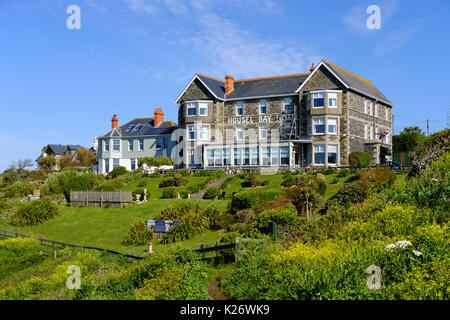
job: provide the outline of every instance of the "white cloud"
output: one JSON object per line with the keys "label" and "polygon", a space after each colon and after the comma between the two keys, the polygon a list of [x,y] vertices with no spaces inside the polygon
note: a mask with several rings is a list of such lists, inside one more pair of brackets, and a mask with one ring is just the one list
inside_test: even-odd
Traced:
{"label": "white cloud", "polygon": [[[306,43],[300,43],[295,39],[269,39],[266,34],[262,34],[249,30],[243,25],[225,17],[224,11],[230,7],[241,10],[256,10],[265,14],[279,14],[281,11],[273,1],[241,0],[226,0],[219,2],[214,2],[202,0],[193,0],[189,2],[184,2],[185,6],[179,6],[179,0],[150,2],[142,0],[125,0],[131,10],[140,13],[144,12],[154,16],[171,14],[181,16],[189,22],[170,25],[171,34],[176,34],[179,42],[179,50],[187,50],[201,57],[201,62],[193,61],[190,67],[213,76],[223,78],[225,74],[232,74],[236,79],[242,78],[288,74],[307,72],[312,61],[316,63],[321,59]],[[183,78],[191,76],[186,74]]]}

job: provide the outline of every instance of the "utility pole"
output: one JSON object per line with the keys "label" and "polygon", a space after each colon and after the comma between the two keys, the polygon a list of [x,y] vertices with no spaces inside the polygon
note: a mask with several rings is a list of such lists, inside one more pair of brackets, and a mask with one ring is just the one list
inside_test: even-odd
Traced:
{"label": "utility pole", "polygon": [[429,129],[429,119],[427,119],[427,136],[431,135],[430,134]]}

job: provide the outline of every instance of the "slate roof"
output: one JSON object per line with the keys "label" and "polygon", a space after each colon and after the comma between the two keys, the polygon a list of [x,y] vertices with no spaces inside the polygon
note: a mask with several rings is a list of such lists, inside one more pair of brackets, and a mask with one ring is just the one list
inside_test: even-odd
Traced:
{"label": "slate roof", "polygon": [[98,138],[118,136],[125,137],[129,137],[149,135],[170,134],[177,128],[177,124],[172,121],[162,121],[155,129],[154,125],[154,121],[153,117],[149,117],[145,118],[136,118],[115,129],[113,129],[107,133]]}
{"label": "slate roof", "polygon": [[372,82],[359,76],[336,65],[332,63],[325,60],[322,60],[323,63],[332,70],[339,78],[343,82],[350,88],[361,92],[367,95],[374,97],[387,103],[391,105],[394,104],[390,100],[381,93],[372,83]]}
{"label": "slate roof", "polygon": [[51,149],[54,153],[56,155],[62,155],[66,154],[67,151],[74,151],[80,149],[84,148],[83,147],[79,145],[69,145],[53,144],[49,144],[47,147]]}
{"label": "slate roof", "polygon": [[[273,96],[282,95],[295,94],[298,88],[303,84],[311,73],[251,79],[239,80],[234,80],[234,89],[229,93],[225,95],[225,82],[221,80],[198,73],[196,75],[218,99],[229,100],[247,99],[255,97]],[[341,82],[345,84],[350,89],[358,91],[361,93],[384,102],[390,105],[394,104],[378,90],[369,80],[365,79],[330,62],[323,60],[321,62],[335,74]]]}

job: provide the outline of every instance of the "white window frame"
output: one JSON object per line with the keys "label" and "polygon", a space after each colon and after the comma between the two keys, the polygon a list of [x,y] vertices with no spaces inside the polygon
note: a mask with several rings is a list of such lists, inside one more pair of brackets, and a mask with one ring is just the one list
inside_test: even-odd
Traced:
{"label": "white window frame", "polygon": [[[313,109],[317,109],[324,108],[325,106],[325,93],[324,91],[322,92],[314,92],[313,94],[312,105]],[[316,97],[315,96],[318,95],[322,95],[323,103],[323,105],[321,106],[317,106],[316,108],[314,101],[315,101]],[[317,99],[321,99],[319,98],[317,98]]]}
{"label": "white window frame", "polygon": [[[259,113],[260,115],[264,115],[267,114],[267,101],[265,100],[259,100]],[[263,106],[265,111],[266,112],[262,112],[261,110]]]}
{"label": "white window frame", "polygon": [[[327,161],[326,144],[314,144],[312,150],[312,160],[314,165],[326,165]],[[323,153],[324,155],[324,163],[316,163],[315,154],[316,154],[316,146],[323,146],[323,152],[317,152],[318,153]]]}
{"label": "white window frame", "polygon": [[312,119],[309,119],[307,122],[307,135],[310,136],[312,135]]}
{"label": "white window frame", "polygon": [[388,121],[388,107],[385,107],[385,120]]}
{"label": "white window frame", "polygon": [[[120,159],[118,158],[113,158],[113,162],[112,169],[113,169],[120,166]],[[116,167],[114,163],[115,163],[116,161],[117,165]]]}
{"label": "white window frame", "polygon": [[[115,152],[120,152],[121,150],[121,140],[119,139],[113,139],[113,146],[112,151]],[[118,150],[115,150],[116,142],[118,142]]]}
{"label": "white window frame", "polygon": [[[199,131],[200,135],[199,136],[199,140],[204,141],[209,141],[210,139],[210,127],[211,126],[202,124],[202,125],[199,126]],[[205,133],[203,130],[205,128],[207,128],[206,132],[206,138],[203,138],[203,134]]]}
{"label": "white window frame", "polygon": [[129,139],[128,142],[128,151],[130,152],[134,152],[134,141],[133,139]]}
{"label": "white window frame", "polygon": [[110,152],[110,143],[109,139],[105,140],[104,141],[103,146],[104,152]]}
{"label": "white window frame", "polygon": [[[260,125],[259,130],[259,136],[261,140],[266,140],[267,138],[267,125]],[[264,136],[263,134],[264,132]]]}
{"label": "white window frame", "polygon": [[[336,92],[327,92],[328,106],[330,108],[338,108],[338,93]],[[333,95],[335,95],[335,98],[331,98],[336,100],[336,105],[334,106],[330,106],[330,94]]]}
{"label": "white window frame", "polygon": [[[236,129],[236,140],[239,141],[243,141],[244,139],[244,128],[241,126],[237,126]],[[240,130],[242,133],[242,138],[239,138],[239,134]]]}
{"label": "white window frame", "polygon": [[[286,113],[293,113],[293,109],[294,109],[293,105],[293,101],[292,98],[284,98],[283,101],[283,111]],[[286,109],[286,105],[289,105],[290,110],[288,112]],[[286,101],[289,101],[289,103],[286,103]]]}
{"label": "white window frame", "polygon": [[138,141],[138,151],[143,151],[144,149],[144,139],[140,138]]}
{"label": "white window frame", "polygon": [[374,103],[374,117],[378,117],[378,107],[377,103]]}
{"label": "white window frame", "polygon": [[310,110],[311,106],[311,101],[310,97],[311,95],[310,93],[306,93],[306,99],[305,103],[306,105],[306,110]]}
{"label": "white window frame", "polygon": [[[241,101],[240,101],[236,103],[236,108],[235,113],[236,111],[236,116],[243,116],[244,112],[244,103]],[[242,114],[239,114],[238,110],[242,109],[240,110],[242,110]]]}
{"label": "white window frame", "polygon": [[[327,134],[333,135],[337,135],[338,131],[338,122],[339,122],[338,118],[332,117],[328,118],[327,117],[326,126]],[[336,131],[334,132],[330,132],[329,129],[329,121],[332,120],[336,120],[336,125],[335,123]]]}
{"label": "white window frame", "polygon": [[[339,165],[339,145],[337,144],[327,144],[326,155],[326,161],[327,165],[330,165],[335,166]],[[336,163],[330,163],[328,160],[329,148],[331,146],[336,146]]]}
{"label": "white window frame", "polygon": [[[198,104],[199,112],[199,116],[208,116],[208,103],[204,102],[199,102]],[[204,114],[202,114],[202,110],[206,110],[206,113]]]}
{"label": "white window frame", "polygon": [[[187,117],[196,116],[197,114],[197,103],[195,102],[187,102],[186,105],[186,115]],[[190,109],[194,109],[194,114],[191,114],[190,116],[189,111]]]}
{"label": "white window frame", "polygon": [[[195,141],[197,136],[196,133],[197,130],[195,125],[188,125],[187,128],[188,128],[187,133],[187,140],[190,141]],[[191,132],[195,133],[194,134],[194,136],[195,137],[191,138]],[[192,127],[192,131],[191,129]]]}
{"label": "white window frame", "polygon": [[[325,135],[327,131],[326,118],[327,117],[316,117],[312,119],[313,131],[314,135]],[[315,121],[318,120],[323,120],[324,124],[323,122],[324,128],[324,132],[322,133],[317,133],[316,130],[316,125]]]}
{"label": "white window frame", "polygon": [[364,99],[364,114],[367,114],[368,113],[367,106],[367,101],[368,100]]}

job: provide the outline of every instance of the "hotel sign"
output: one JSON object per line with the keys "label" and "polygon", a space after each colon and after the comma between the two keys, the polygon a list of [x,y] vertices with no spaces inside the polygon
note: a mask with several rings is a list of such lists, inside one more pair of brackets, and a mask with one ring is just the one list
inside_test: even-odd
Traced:
{"label": "hotel sign", "polygon": [[232,117],[228,118],[228,124],[245,124],[260,123],[264,123],[277,122],[282,120],[285,121],[290,121],[295,120],[294,118],[294,114],[278,114],[274,115],[266,115],[252,116]]}

